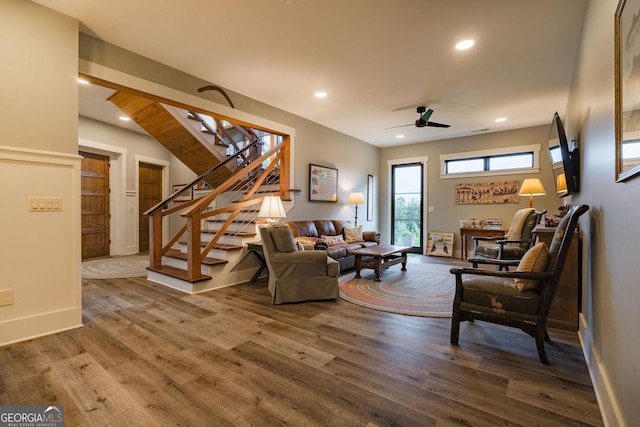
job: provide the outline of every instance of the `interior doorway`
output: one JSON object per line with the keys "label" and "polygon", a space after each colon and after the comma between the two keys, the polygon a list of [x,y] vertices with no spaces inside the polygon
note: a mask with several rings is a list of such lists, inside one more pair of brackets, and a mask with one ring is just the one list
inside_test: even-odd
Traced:
{"label": "interior doorway", "polygon": [[411,252],[422,253],[424,245],[423,236],[424,225],[423,221],[424,179],[424,173],[423,162],[395,164],[391,166],[391,212],[392,244],[413,247]]}
{"label": "interior doorway", "polygon": [[139,252],[145,252],[149,250],[149,217],[144,215],[146,211],[162,201],[163,191],[163,184],[162,177],[164,167],[148,163],[140,162],[138,178],[139,218],[138,222],[139,228]]}
{"label": "interior doorway", "polygon": [[110,256],[110,219],[109,160],[108,156],[80,151],[79,154],[83,157],[81,163],[81,235],[82,259],[106,256]]}

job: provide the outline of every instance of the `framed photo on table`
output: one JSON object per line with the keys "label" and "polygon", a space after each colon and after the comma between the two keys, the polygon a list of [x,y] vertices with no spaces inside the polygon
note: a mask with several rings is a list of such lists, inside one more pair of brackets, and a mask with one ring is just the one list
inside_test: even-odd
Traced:
{"label": "framed photo on table", "polygon": [[309,164],[309,201],[328,202],[337,202],[338,200],[337,192],[338,186],[338,170],[334,168],[317,165],[313,164]]}

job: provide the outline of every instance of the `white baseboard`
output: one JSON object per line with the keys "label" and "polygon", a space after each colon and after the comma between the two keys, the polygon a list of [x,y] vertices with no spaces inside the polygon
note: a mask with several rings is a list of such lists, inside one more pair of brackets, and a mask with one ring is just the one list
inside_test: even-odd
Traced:
{"label": "white baseboard", "polygon": [[581,312],[580,315],[580,326],[578,334],[593,386],[603,419],[605,427],[627,427],[621,415],[619,407],[605,368],[601,361],[600,356],[593,342],[593,338],[587,320]]}

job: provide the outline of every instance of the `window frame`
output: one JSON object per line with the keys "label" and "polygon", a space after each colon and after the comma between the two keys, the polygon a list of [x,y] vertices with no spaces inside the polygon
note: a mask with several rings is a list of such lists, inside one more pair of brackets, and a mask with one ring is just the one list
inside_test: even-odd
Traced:
{"label": "window frame", "polygon": [[[535,173],[540,173],[540,156],[541,144],[531,144],[529,145],[524,145],[485,150],[452,153],[440,155],[440,179],[446,179],[507,175]],[[533,167],[490,171],[471,172],[459,173],[446,173],[446,162],[453,160],[465,160],[475,158],[482,158],[487,159],[491,157],[501,157],[511,155],[516,155],[529,152],[533,153]]]}

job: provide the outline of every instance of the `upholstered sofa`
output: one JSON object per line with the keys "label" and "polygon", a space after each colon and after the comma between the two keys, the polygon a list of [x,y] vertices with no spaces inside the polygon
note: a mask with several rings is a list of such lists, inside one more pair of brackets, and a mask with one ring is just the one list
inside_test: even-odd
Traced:
{"label": "upholstered sofa", "polygon": [[378,245],[380,241],[380,234],[375,231],[361,231],[361,226],[355,228],[349,220],[302,220],[283,222],[291,231],[296,241],[300,243],[307,249],[322,249],[326,250],[329,256],[339,262],[341,272],[347,271],[353,269],[355,265],[355,255],[351,254],[350,251],[364,247]]}

